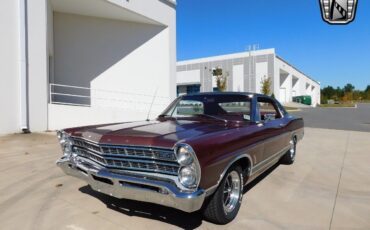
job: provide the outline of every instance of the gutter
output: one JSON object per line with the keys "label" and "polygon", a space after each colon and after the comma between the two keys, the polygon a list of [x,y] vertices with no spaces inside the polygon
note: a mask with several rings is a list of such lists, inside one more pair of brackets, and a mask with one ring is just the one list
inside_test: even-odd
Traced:
{"label": "gutter", "polygon": [[30,133],[29,128],[29,114],[28,91],[28,47],[27,36],[28,32],[27,23],[27,0],[19,0],[19,52],[20,58],[19,62],[20,92],[20,129],[25,133]]}

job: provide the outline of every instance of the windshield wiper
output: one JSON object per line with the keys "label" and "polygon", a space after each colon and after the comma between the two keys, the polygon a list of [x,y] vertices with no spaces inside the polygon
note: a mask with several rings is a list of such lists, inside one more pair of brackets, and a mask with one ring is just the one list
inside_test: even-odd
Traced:
{"label": "windshield wiper", "polygon": [[229,122],[225,119],[215,116],[207,114],[195,114],[198,116],[202,116],[211,118],[222,121],[225,123],[227,123]]}
{"label": "windshield wiper", "polygon": [[157,117],[163,118],[161,117],[173,117],[170,115],[166,114],[162,114]]}
{"label": "windshield wiper", "polygon": [[159,118],[172,118],[176,120],[177,120],[177,117],[175,117],[171,115],[166,114],[162,114],[157,117]]}

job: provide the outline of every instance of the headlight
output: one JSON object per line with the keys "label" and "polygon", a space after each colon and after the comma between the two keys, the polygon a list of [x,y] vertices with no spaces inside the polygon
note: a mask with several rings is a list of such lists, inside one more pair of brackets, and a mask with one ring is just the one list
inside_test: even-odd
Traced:
{"label": "headlight", "polygon": [[200,166],[194,151],[193,150],[190,145],[184,144],[180,144],[175,148],[177,160],[180,165],[179,174],[178,173],[179,181],[182,185],[188,189],[193,189],[197,187],[199,183],[201,175],[201,173]]}
{"label": "headlight", "polygon": [[188,146],[183,146],[178,149],[177,156],[178,163],[181,165],[189,165],[193,162],[193,158],[192,154],[189,149]]}
{"label": "headlight", "polygon": [[71,140],[69,135],[64,132],[60,131],[58,131],[57,134],[58,139],[62,149],[64,155],[70,155],[72,152],[72,144],[73,146],[72,140]]}
{"label": "headlight", "polygon": [[197,180],[197,174],[195,169],[192,164],[192,166],[186,166],[181,168],[179,172],[179,175],[180,183],[184,186],[188,188],[192,188],[195,187]]}
{"label": "headlight", "polygon": [[60,141],[61,140],[63,136],[63,132],[61,131],[57,131],[57,137],[59,140]]}

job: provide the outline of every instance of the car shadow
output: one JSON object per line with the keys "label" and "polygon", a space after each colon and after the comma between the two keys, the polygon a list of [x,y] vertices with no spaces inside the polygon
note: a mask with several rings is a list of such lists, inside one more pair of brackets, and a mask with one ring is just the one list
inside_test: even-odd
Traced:
{"label": "car shadow", "polygon": [[[106,205],[110,209],[129,216],[134,216],[152,219],[176,226],[183,229],[194,229],[198,227],[202,224],[203,218],[201,211],[199,211],[192,213],[188,213],[175,209],[155,204],[125,199],[119,199],[93,190],[90,186],[87,185],[80,188],[79,191],[86,194],[90,195],[98,199]],[[279,166],[279,164],[276,164],[266,171],[245,187],[243,193],[245,193],[249,191]]]}
{"label": "car shadow", "polygon": [[202,214],[200,211],[192,213],[188,213],[175,209],[155,204],[125,199],[120,199],[95,191],[88,185],[80,188],[79,190],[83,193],[88,194],[98,199],[105,204],[108,208],[126,215],[147,218],[163,222],[179,227],[183,229],[194,229],[198,227],[202,224]]}

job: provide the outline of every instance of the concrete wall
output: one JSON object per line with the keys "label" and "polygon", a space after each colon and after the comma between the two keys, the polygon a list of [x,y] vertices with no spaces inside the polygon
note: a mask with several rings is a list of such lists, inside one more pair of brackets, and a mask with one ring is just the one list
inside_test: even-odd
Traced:
{"label": "concrete wall", "polygon": [[[224,73],[228,73],[227,91],[244,91],[256,93],[261,93],[261,82],[264,77],[271,77],[272,83],[271,90],[274,94],[276,98],[282,102],[292,102],[293,90],[297,96],[302,95],[311,95],[313,100],[313,106],[320,102],[320,84],[307,76],[280,58],[276,56],[274,49],[261,50],[225,55],[189,60],[177,62],[177,85],[186,85],[188,79],[194,78],[196,74],[200,71],[201,92],[212,92],[215,85],[214,77],[212,75],[212,69],[218,67],[222,68]],[[243,73],[243,87],[238,86],[241,82],[239,74]],[[293,89],[293,78],[298,79]],[[307,89],[306,84],[310,84]],[[242,65],[242,69],[238,68]]]}
{"label": "concrete wall", "polygon": [[[146,119],[148,111],[138,112],[137,108],[133,107],[131,109],[123,108],[96,107],[92,107],[74,106],[68,105],[48,104],[48,110],[49,114],[53,114],[48,121],[48,126],[50,130],[55,130],[62,129],[68,127],[73,127],[96,124],[112,123],[116,122],[137,121]],[[153,118],[163,111],[152,111],[150,117]]]}
{"label": "concrete wall", "polygon": [[[87,87],[94,87],[113,90],[123,90],[148,92],[153,93],[153,88],[157,87],[153,83],[159,80],[169,81],[169,49],[167,45],[169,41],[168,31],[162,26],[153,25],[90,17],[54,12],[54,48],[55,52],[54,57],[54,83]],[[168,92],[169,85],[165,84],[166,88]]]}
{"label": "concrete wall", "polygon": [[[66,93],[79,94],[88,92],[87,96],[91,96],[91,116],[97,119],[89,119],[90,123],[111,122],[111,115],[107,115],[104,119],[99,115],[103,108],[108,108],[108,112],[114,114],[118,113],[121,121],[137,119],[143,114],[145,119],[155,94],[155,99],[152,109],[153,114],[159,114],[170,102],[174,97],[175,80],[171,72],[172,57],[170,28],[165,26],[83,16],[54,12],[54,83],[92,88],[90,93],[85,90],[70,90]],[[49,109],[49,130],[56,127],[55,118],[60,116],[54,112],[59,110]],[[68,116],[63,116],[58,119],[60,123],[67,126],[58,126],[63,127],[73,126],[74,122],[69,122]],[[87,111],[87,108],[77,108],[73,115],[81,118],[79,111]],[[137,116],[130,116],[132,108],[137,111]],[[77,99],[72,97],[70,103],[78,103]],[[127,109],[127,113],[121,112]]]}
{"label": "concrete wall", "polygon": [[29,99],[29,128],[32,132],[43,131],[47,130],[47,123],[48,115],[47,111],[48,97],[48,54],[47,31],[47,12],[48,8],[46,0],[33,0],[32,2],[28,1],[28,58],[29,88],[28,101]]}
{"label": "concrete wall", "polygon": [[[310,95],[312,98],[312,105],[315,106],[320,103],[320,84],[304,74],[286,62],[280,59],[281,58],[276,58],[275,63],[275,75],[274,80],[276,84],[274,84],[274,89],[276,98],[281,99],[284,97],[280,93],[280,88],[286,88],[287,90],[286,96],[287,102],[291,102],[293,95],[294,90],[297,96],[304,95]],[[299,79],[293,89],[292,85],[293,86],[292,82],[294,77]],[[281,83],[281,78],[285,79],[285,81]],[[311,86],[314,86],[314,90],[312,90]],[[282,76],[288,76],[285,78]],[[308,84],[308,89],[307,87]]]}
{"label": "concrete wall", "polygon": [[255,90],[256,88],[256,93],[261,93],[262,81],[262,80],[266,78],[271,77],[271,82],[272,80],[272,78],[271,73],[269,76],[268,69],[268,62],[259,62],[261,63],[256,63],[256,85]]}
{"label": "concrete wall", "polygon": [[0,106],[1,110],[0,115],[0,134],[19,132],[20,130],[20,106],[19,67],[20,62],[19,47],[19,6],[18,1],[12,0],[2,0],[0,3],[0,26],[1,30],[0,43],[0,64],[1,68],[0,83]]}
{"label": "concrete wall", "polygon": [[241,63],[241,65],[234,65],[232,70],[233,76],[232,75],[233,79],[232,80],[233,84],[232,89],[233,91],[242,92],[244,91],[244,67]]}
{"label": "concrete wall", "polygon": [[[28,86],[27,99],[29,106],[29,129],[34,132],[48,130],[48,120],[52,127],[61,127],[68,126],[71,122],[59,121],[62,117],[63,111],[48,108],[48,91],[49,81],[58,83],[89,86],[93,88],[113,91],[117,90],[136,94],[136,100],[144,100],[142,108],[126,105],[126,113],[122,112],[122,103],[115,103],[100,103],[99,108],[90,109],[90,112],[98,111],[94,121],[95,114],[88,114],[91,119],[89,123],[110,121],[112,115],[105,113],[105,119],[98,115],[110,111],[122,120],[134,118],[128,110],[136,107],[136,117],[145,118],[155,92],[157,96],[152,109],[154,114],[163,109],[176,95],[175,79],[176,63],[176,6],[168,0],[151,1],[141,0],[132,1],[110,0],[105,1],[95,0],[34,0],[28,2],[27,16],[28,70],[29,81]],[[20,104],[21,89],[20,78],[20,63],[19,20],[20,16],[19,1],[4,0],[0,4],[0,20],[2,31],[4,36],[0,36],[0,60],[2,72],[0,79],[0,106],[7,109],[0,116],[0,134],[21,131]],[[83,123],[88,109],[73,107],[77,113],[71,113]],[[69,106],[65,112],[74,111]],[[112,109],[118,104],[120,107]],[[61,126],[53,122],[60,122]],[[94,104],[99,104],[98,99]]]}
{"label": "concrete wall", "polygon": [[168,79],[170,87],[169,92],[171,99],[176,97],[176,38],[176,5],[174,4],[175,0],[157,0],[153,1],[143,0],[128,1],[116,0],[107,0],[109,1],[123,7],[152,19],[166,26],[166,32],[168,36],[168,42],[162,45],[167,48],[161,52],[168,52],[169,56],[169,69],[167,74],[170,76]]}
{"label": "concrete wall", "polygon": [[183,71],[177,72],[177,84],[200,84],[200,71],[199,69],[197,70]]}
{"label": "concrete wall", "polygon": [[[219,67],[223,69],[223,73],[228,75],[227,86],[227,91],[240,91],[236,89],[239,88],[243,90],[241,91],[257,92],[257,81],[260,81],[260,73],[256,74],[256,66],[260,63],[267,63],[267,69],[261,71],[272,77],[274,69],[274,49],[266,49],[268,50],[263,50],[226,55],[183,61],[177,62],[177,71],[180,75],[191,74],[191,71],[199,70],[200,74],[201,92],[212,92],[215,85],[215,79],[212,75],[212,69]],[[234,70],[236,70],[238,75],[243,74],[243,87],[237,87],[238,83],[234,83]],[[183,80],[178,78],[178,84],[184,84]],[[243,66],[243,69],[234,68],[237,66]],[[239,77],[236,77],[237,81],[241,82]]]}

